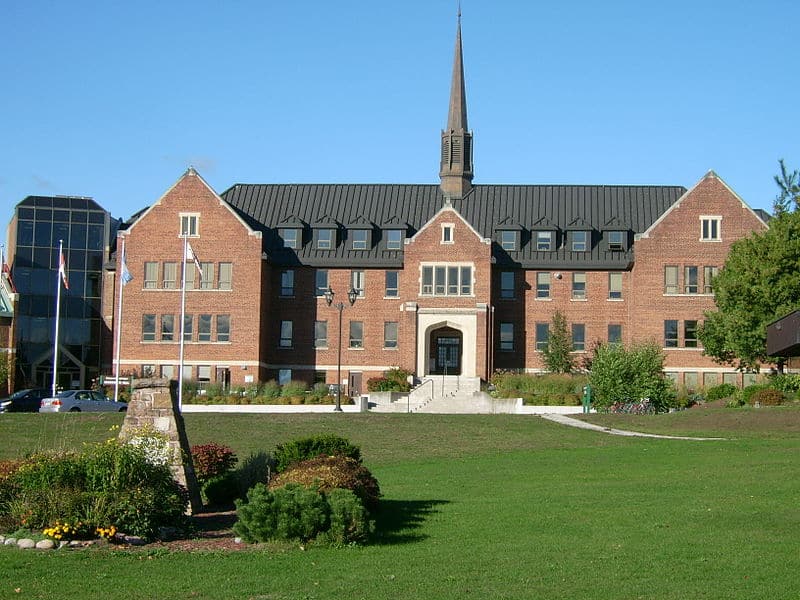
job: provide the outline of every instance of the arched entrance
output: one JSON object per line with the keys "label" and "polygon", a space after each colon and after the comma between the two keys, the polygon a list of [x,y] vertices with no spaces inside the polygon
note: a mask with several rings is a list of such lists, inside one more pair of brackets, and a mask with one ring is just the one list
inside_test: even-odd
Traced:
{"label": "arched entrance", "polygon": [[448,326],[444,326],[430,331],[429,356],[430,374],[443,375],[461,375],[462,369],[463,345],[463,333],[457,329]]}

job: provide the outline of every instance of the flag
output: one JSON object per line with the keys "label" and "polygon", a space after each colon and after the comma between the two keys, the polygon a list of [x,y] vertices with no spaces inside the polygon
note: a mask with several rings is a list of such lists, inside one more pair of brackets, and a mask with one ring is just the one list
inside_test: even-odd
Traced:
{"label": "flag", "polygon": [[201,279],[202,280],[203,273],[200,261],[197,257],[190,244],[187,241],[188,254],[197,269]]}
{"label": "flag", "polygon": [[65,289],[69,290],[69,286],[67,277],[65,261],[63,253],[63,250],[59,249],[59,273],[61,276]]}
{"label": "flag", "polygon": [[122,256],[121,269],[121,281],[123,286],[127,285],[133,278],[133,277],[128,268],[126,262],[126,258],[124,252]]}

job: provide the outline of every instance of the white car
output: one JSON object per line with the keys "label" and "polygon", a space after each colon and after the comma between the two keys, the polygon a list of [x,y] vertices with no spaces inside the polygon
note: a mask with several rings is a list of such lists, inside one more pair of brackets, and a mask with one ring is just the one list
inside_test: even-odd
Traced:
{"label": "white car", "polygon": [[39,410],[40,413],[61,412],[126,412],[128,403],[110,399],[100,392],[89,390],[70,390],[61,392],[55,396],[42,399]]}

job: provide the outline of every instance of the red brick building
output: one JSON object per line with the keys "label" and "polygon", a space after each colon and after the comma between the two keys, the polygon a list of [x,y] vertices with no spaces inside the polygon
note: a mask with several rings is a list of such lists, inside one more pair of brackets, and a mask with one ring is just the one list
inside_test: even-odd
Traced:
{"label": "red brick building", "polygon": [[[366,380],[391,367],[404,367],[421,379],[431,374],[487,379],[496,368],[542,371],[541,353],[555,311],[563,312],[570,326],[575,353],[586,353],[595,340],[629,343],[654,339],[665,348],[668,372],[691,387],[739,377],[703,356],[695,333],[705,311],[714,308],[712,281],[734,240],[765,227],[765,216],[752,210],[711,171],[689,190],[679,186],[473,185],[472,132],[468,129],[460,25],[457,36],[448,121],[442,135],[439,185],[386,185],[236,184],[218,196],[191,168],[164,196],[119,234],[117,261],[123,243],[133,280],[124,288],[120,357],[123,372],[151,372],[177,378],[182,252],[186,236],[200,264],[187,263],[184,377],[233,385],[272,379],[336,382],[340,339],[338,303],[342,302],[342,374],[353,393],[365,390]],[[324,299],[327,289],[335,293],[332,306]],[[351,306],[346,296],[352,288],[357,299]]]}

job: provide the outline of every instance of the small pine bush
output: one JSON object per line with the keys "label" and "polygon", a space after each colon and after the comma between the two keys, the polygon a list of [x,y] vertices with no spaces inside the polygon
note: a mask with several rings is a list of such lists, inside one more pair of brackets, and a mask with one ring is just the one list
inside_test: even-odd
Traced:
{"label": "small pine bush", "polygon": [[349,457],[359,463],[361,462],[360,448],[352,444],[345,438],[331,434],[323,434],[305,438],[299,439],[277,446],[274,453],[276,472],[281,473],[292,463],[309,459],[322,455],[331,456],[344,456]]}
{"label": "small pine bush", "polygon": [[271,540],[308,541],[327,529],[329,524],[329,509],[325,498],[314,489],[294,484],[271,490],[262,484],[258,484],[247,493],[247,501],[236,500],[238,521],[233,526],[234,532],[248,542],[265,542]]}
{"label": "small pine bush", "polygon": [[749,402],[754,405],[757,403],[762,406],[774,406],[783,404],[785,398],[782,391],[772,388],[766,388],[755,391],[751,396],[750,394]]}
{"label": "small pine bush", "polygon": [[374,531],[375,526],[374,521],[370,520],[368,511],[356,495],[351,490],[336,488],[324,494],[329,508],[329,529],[323,534],[322,539],[330,544],[339,546],[357,543],[365,543]]}
{"label": "small pine bush", "polygon": [[316,488],[323,492],[338,488],[347,489],[356,494],[367,508],[372,510],[377,508],[380,496],[380,490],[378,482],[368,469],[351,458],[343,456],[318,456],[318,457],[292,464],[288,468],[271,479],[269,487],[273,489],[292,483],[300,484],[310,488]]}

